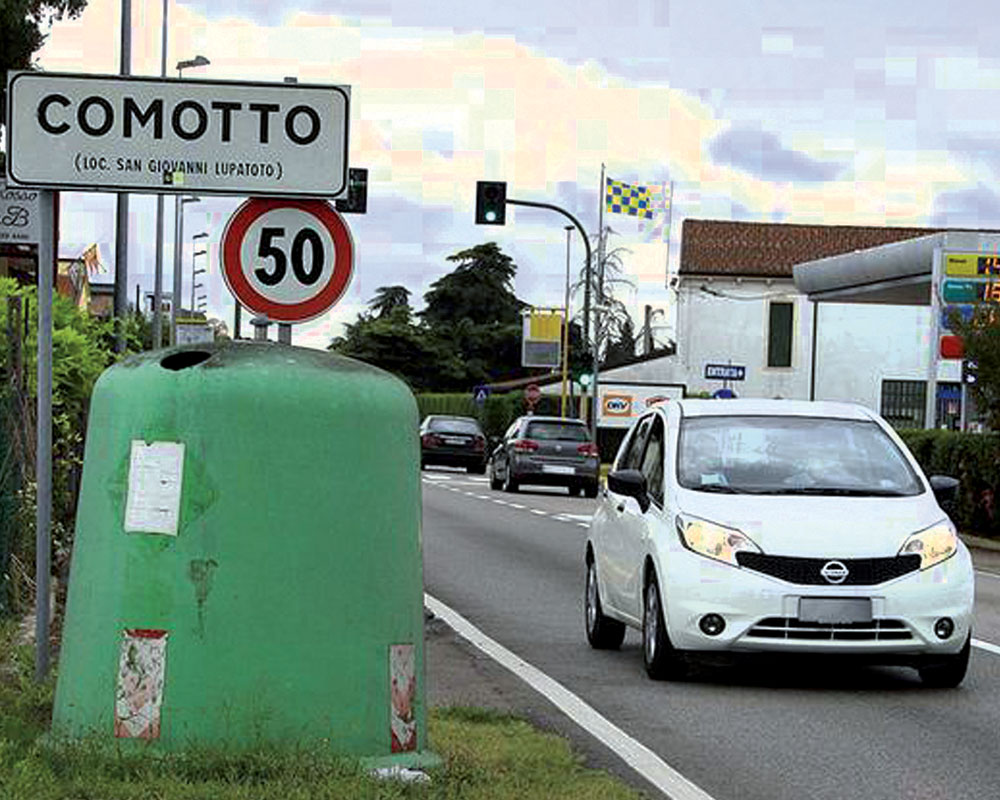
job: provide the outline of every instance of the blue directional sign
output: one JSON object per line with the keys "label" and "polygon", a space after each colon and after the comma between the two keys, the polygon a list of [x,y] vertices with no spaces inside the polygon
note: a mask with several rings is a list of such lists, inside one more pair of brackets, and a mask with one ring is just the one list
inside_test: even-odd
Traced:
{"label": "blue directional sign", "polygon": [[952,312],[957,312],[961,317],[964,322],[969,322],[972,318],[974,311],[974,306],[970,304],[955,304],[944,306],[941,310],[940,327],[945,330],[950,330],[949,323],[949,317]]}
{"label": "blue directional sign", "polygon": [[721,364],[705,364],[705,379],[711,379],[741,381],[745,379],[746,367],[741,365]]}

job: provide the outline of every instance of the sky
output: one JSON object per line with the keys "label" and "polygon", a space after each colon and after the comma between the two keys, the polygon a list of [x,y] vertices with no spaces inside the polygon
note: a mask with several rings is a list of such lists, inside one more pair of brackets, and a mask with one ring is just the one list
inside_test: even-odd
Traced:
{"label": "sky", "polygon": [[[1000,215],[997,91],[1000,87],[999,26],[993,4],[947,0],[837,0],[678,0],[653,2],[426,0],[224,0],[171,2],[168,11],[167,69],[200,53],[212,62],[183,75],[208,79],[342,84],[351,86],[350,165],[369,168],[368,212],[347,217],[356,250],[353,283],[330,313],[295,328],[294,344],[322,348],[364,309],[380,286],[403,284],[417,309],[431,284],[454,268],[447,255],[493,240],[519,265],[514,288],[519,298],[538,307],[562,306],[567,258],[566,220],[554,212],[510,207],[504,228],[474,225],[475,181],[506,180],[508,197],[560,205],[597,233],[602,169],[615,181],[673,186],[668,242],[623,214],[604,216],[635,290],[621,292],[639,327],[644,303],[662,309],[655,335],[662,343],[673,335],[668,279],[679,266],[681,224],[685,218],[865,225],[998,227]],[[120,0],[91,0],[79,20],[56,22],[37,62],[45,70],[113,74],[119,71]],[[184,297],[189,293],[193,234],[208,232],[208,311],[233,325],[233,303],[221,277],[218,246],[226,221],[244,198],[207,198],[185,206]],[[114,197],[108,194],[69,192],[63,194],[60,254],[76,255],[96,240],[108,272],[94,279],[111,282],[114,268]],[[153,291],[155,199],[131,196],[129,284]],[[133,75],[160,74],[161,2],[132,3]],[[164,291],[171,290],[173,198],[166,201]],[[572,272],[583,267],[583,243],[570,235]]]}

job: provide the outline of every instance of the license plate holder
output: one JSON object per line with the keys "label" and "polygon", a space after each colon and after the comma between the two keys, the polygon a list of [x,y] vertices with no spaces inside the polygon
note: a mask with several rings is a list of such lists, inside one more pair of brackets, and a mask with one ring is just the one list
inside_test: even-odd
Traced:
{"label": "license plate holder", "polygon": [[798,619],[803,622],[826,623],[867,623],[872,621],[872,602],[870,598],[812,598],[804,597],[799,599]]}
{"label": "license plate holder", "polygon": [[568,475],[575,475],[575,470],[572,466],[542,465],[542,472],[553,474]]}

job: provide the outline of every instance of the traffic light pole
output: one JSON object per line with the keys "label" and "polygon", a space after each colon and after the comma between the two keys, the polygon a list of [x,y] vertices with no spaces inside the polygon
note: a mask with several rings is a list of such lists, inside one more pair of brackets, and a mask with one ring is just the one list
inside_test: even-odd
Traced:
{"label": "traffic light pole", "polygon": [[[592,271],[593,267],[591,246],[588,238],[580,222],[569,212],[555,205],[544,203],[506,198],[506,204],[548,209],[561,214],[571,221],[581,235],[586,253],[586,265],[587,272],[585,284],[584,305],[584,323],[583,338],[585,343],[589,345],[589,327],[591,300]],[[595,441],[596,441],[596,398],[598,375],[598,360],[596,341],[592,351],[593,359],[593,367],[592,378],[590,386],[591,400],[588,412],[588,423]]]}

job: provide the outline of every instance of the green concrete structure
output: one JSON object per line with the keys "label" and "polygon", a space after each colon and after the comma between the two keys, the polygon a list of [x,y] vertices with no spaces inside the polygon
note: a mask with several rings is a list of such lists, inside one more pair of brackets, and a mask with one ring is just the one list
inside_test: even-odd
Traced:
{"label": "green concrete structure", "polygon": [[379,369],[325,352],[261,342],[228,342],[175,348],[134,356],[107,370],[96,385],[91,406],[53,722],[54,739],[102,739],[125,746],[177,751],[195,747],[322,746],[381,765],[421,766],[436,761],[427,748],[424,678],[420,475],[417,406],[406,384]]}

